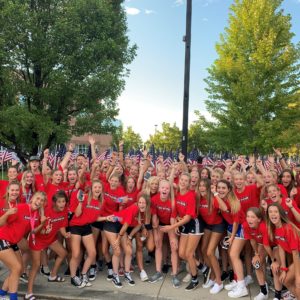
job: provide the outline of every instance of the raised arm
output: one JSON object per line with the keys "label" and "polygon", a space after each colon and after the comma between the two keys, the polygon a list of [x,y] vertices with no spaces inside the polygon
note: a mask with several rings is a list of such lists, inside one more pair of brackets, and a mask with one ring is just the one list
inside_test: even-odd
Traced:
{"label": "raised arm", "polygon": [[64,171],[67,168],[68,164],[69,161],[74,150],[74,144],[71,143],[70,145],[69,143],[68,150],[65,155],[63,159],[60,164],[61,167]]}

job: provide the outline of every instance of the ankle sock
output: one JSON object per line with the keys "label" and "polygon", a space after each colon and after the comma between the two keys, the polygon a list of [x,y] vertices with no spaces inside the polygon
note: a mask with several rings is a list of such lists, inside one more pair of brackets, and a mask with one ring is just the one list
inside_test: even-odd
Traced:
{"label": "ankle sock", "polygon": [[265,295],[267,295],[268,294],[266,284],[262,285],[260,285],[260,291]]}

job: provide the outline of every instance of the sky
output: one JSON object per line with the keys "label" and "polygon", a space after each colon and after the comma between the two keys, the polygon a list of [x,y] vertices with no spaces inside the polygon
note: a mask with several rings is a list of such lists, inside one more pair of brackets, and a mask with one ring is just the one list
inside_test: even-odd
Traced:
{"label": "sky", "polygon": [[[186,0],[125,0],[124,5],[127,14],[128,34],[131,45],[136,44],[138,48],[136,59],[128,66],[130,74],[126,81],[125,89],[118,99],[120,112],[118,118],[123,123],[124,129],[131,126],[134,132],[139,133],[145,143],[150,134],[154,134],[156,129],[161,131],[161,124],[165,122],[177,125],[181,130],[182,126],[183,102],[185,45],[183,38],[186,28]],[[190,79],[189,124],[196,120],[194,111],[199,110],[204,116],[211,118],[206,110],[204,101],[207,97],[204,80],[208,75],[207,68],[211,66],[217,57],[215,46],[228,23],[229,9],[234,0],[193,0],[192,13],[191,56]],[[300,0],[283,0],[282,7],[285,12],[292,16],[292,31],[295,35],[292,41],[297,44],[300,40]]]}

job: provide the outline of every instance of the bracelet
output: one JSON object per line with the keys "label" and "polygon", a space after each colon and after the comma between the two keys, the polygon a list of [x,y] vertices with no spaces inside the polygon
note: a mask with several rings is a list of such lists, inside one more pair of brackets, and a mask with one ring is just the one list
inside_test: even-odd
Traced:
{"label": "bracelet", "polygon": [[280,267],[280,270],[283,271],[287,272],[289,269],[288,267]]}

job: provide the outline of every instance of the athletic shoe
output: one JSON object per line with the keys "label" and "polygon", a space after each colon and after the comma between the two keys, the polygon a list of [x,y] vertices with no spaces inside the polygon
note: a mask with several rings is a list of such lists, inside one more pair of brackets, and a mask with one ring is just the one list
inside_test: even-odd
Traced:
{"label": "athletic shoe", "polygon": [[172,284],[174,288],[179,288],[180,286],[180,281],[176,275],[173,275],[172,278]]}
{"label": "athletic shoe", "polygon": [[234,280],[234,271],[232,270],[230,270],[228,271],[229,279],[230,282]]}
{"label": "athletic shoe", "polygon": [[25,283],[28,283],[28,277],[27,273],[23,272],[25,273],[22,273],[22,274],[19,279],[21,279],[19,280]]}
{"label": "athletic shoe", "polygon": [[71,277],[71,284],[79,288],[80,288],[84,287],[80,285],[82,285],[82,280],[77,276],[73,276],[75,277]]}
{"label": "athletic shoe", "polygon": [[203,273],[204,280],[204,284],[206,284],[210,278],[211,270],[211,268],[207,267],[205,271]]}
{"label": "athletic shoe", "polygon": [[237,286],[237,283],[234,279],[232,282],[224,286],[224,287],[227,291],[231,291],[232,290]]}
{"label": "athletic shoe", "polygon": [[220,284],[220,285],[216,283],[214,285],[210,290],[210,294],[218,294],[224,287],[223,283]]}
{"label": "athletic shoe", "polygon": [[135,282],[132,278],[130,274],[131,273],[126,273],[125,271],[124,276],[124,278],[127,283],[131,286],[135,286]]}
{"label": "athletic shoe", "polygon": [[265,295],[261,292],[256,296],[255,295],[254,300],[267,300],[268,299],[268,295],[269,294]]}
{"label": "athletic shoe", "polygon": [[94,267],[90,267],[89,272],[89,278],[88,276],[89,281],[94,281],[96,278],[96,266],[92,266]]}
{"label": "athletic shoe", "polygon": [[191,281],[192,277],[190,273],[187,273],[187,274],[183,279],[182,281],[185,283],[187,283]]}
{"label": "athletic shoe", "polygon": [[244,279],[246,287],[247,286],[251,284],[255,282],[254,281],[251,275],[247,275]]}
{"label": "athletic shoe", "polygon": [[48,267],[49,266],[45,266],[41,265],[40,268],[40,274],[48,278],[50,275],[50,271]]}
{"label": "athletic shoe", "polygon": [[149,281],[150,283],[154,283],[158,281],[163,279],[163,276],[161,272],[157,272],[152,276],[150,277]]}
{"label": "athletic shoe", "polygon": [[121,277],[124,277],[124,268],[122,267],[120,267],[118,271],[118,275]]}
{"label": "athletic shoe", "polygon": [[110,281],[113,279],[113,270],[112,269],[108,269],[107,273],[108,275],[107,276],[107,280]]}
{"label": "athletic shoe", "polygon": [[92,285],[89,281],[87,274],[82,274],[82,283],[87,287],[93,286]]}
{"label": "athletic shoe", "polygon": [[237,286],[235,289],[228,292],[228,297],[233,298],[238,298],[243,297],[248,295],[248,291],[246,287],[247,286],[240,287],[242,286]]}
{"label": "athletic shoe", "polygon": [[115,287],[120,288],[124,287],[123,286],[120,280],[118,275],[114,274],[112,280],[113,283]]}
{"label": "athletic shoe", "polygon": [[196,289],[199,284],[199,282],[196,278],[196,280],[192,279],[190,283],[185,289],[185,291],[191,291],[195,289]]}
{"label": "athletic shoe", "polygon": [[140,273],[140,278],[142,282],[143,280],[143,282],[148,280],[148,276],[145,270],[142,270]]}
{"label": "athletic shoe", "polygon": [[205,288],[210,288],[214,286],[215,282],[216,281],[214,281],[210,279],[209,279],[206,284],[203,284],[202,287]]}

